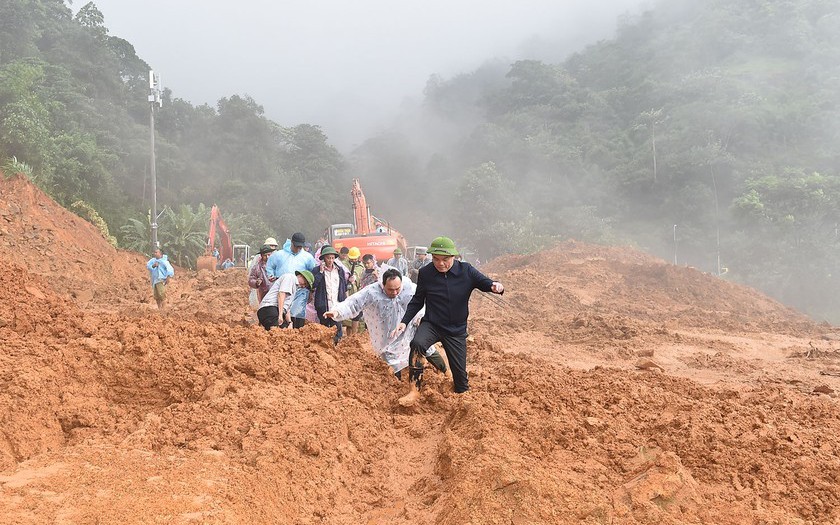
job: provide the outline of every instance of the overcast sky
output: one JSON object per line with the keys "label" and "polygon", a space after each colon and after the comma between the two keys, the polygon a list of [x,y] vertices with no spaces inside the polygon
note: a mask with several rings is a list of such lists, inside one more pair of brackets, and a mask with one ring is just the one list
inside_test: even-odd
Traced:
{"label": "overcast sky", "polygon": [[[213,106],[222,97],[248,94],[264,107],[267,117],[285,126],[307,123],[320,125],[335,145],[347,152],[388,122],[406,100],[420,100],[427,79],[434,73],[446,78],[472,70],[489,59],[549,58],[548,52],[581,45],[612,36],[618,15],[635,11],[642,0],[366,0],[239,0],[95,0],[110,34],[132,42],[139,56],[161,75],[164,86],[195,105],[207,103]],[[75,0],[72,7],[75,12],[87,2]]]}

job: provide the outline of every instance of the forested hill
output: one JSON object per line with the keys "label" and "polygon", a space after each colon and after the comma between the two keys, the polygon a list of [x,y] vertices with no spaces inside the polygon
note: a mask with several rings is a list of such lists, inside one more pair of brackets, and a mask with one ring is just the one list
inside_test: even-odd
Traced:
{"label": "forested hill", "polygon": [[[204,244],[206,206],[218,202],[241,240],[255,245],[268,234],[282,237],[299,227],[314,237],[330,222],[350,219],[349,178],[359,175],[376,213],[392,220],[418,245],[440,233],[449,233],[483,258],[504,252],[535,250],[567,237],[596,242],[632,242],[663,257],[756,286],[818,317],[840,322],[838,270],[840,225],[840,118],[840,2],[812,0],[663,0],[642,14],[621,19],[616,36],[554,62],[493,60],[477,70],[448,79],[431,76],[422,107],[403,115],[391,130],[369,139],[345,160],[315,122],[285,127],[266,118],[258,102],[243,94],[223,98],[214,106],[195,106],[167,91],[156,115],[158,200],[162,209],[161,238],[171,249],[195,254]],[[61,0],[6,0],[0,4],[0,160],[5,172],[24,171],[63,205],[99,212],[122,246],[143,250],[147,246],[149,205],[148,66],[128,41],[108,33],[107,22],[92,3],[74,14]]]}
{"label": "forested hill", "polygon": [[[840,294],[838,227],[840,220],[840,114],[840,2],[819,0],[715,0],[709,1],[665,0],[643,14],[621,20],[616,37],[580,51],[559,64],[524,60],[502,68],[495,63],[445,81],[434,77],[427,86],[424,118],[403,121],[400,127],[361,146],[353,161],[357,170],[382,176],[424,160],[411,177],[434,189],[420,205],[462,228],[460,235],[483,253],[530,250],[561,237],[603,242],[632,242],[665,258],[754,285],[818,317],[840,321],[836,299]],[[440,195],[455,195],[442,205]]]}
{"label": "forested hill", "polygon": [[[5,172],[22,171],[65,207],[82,200],[100,214],[123,246],[145,251],[149,248],[148,215],[150,206],[149,65],[137,55],[131,43],[109,33],[102,15],[92,2],[85,5],[74,15],[62,0],[3,0],[0,4],[0,164]],[[290,228],[305,228],[308,234],[315,236],[329,223],[352,216],[348,184],[341,177],[344,160],[317,125],[281,126],[265,118],[262,106],[246,95],[233,95],[218,101],[216,107],[193,105],[165,91],[162,106],[155,114],[159,209],[163,209],[159,236],[168,249],[194,256],[202,251],[207,235],[208,206],[218,202],[238,241],[257,245],[268,235],[280,237],[291,234]]]}

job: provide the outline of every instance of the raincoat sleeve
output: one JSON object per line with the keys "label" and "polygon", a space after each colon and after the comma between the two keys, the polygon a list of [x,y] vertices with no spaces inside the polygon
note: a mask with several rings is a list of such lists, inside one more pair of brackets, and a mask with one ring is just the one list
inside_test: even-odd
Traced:
{"label": "raincoat sleeve", "polygon": [[268,260],[266,264],[266,276],[271,277],[279,278],[281,275],[281,269],[284,264],[285,260],[284,251],[277,251],[272,253]]}
{"label": "raincoat sleeve", "polygon": [[337,314],[334,320],[341,321],[351,319],[361,313],[370,300],[374,287],[368,287],[352,295],[345,300],[334,305],[333,309]]}
{"label": "raincoat sleeve", "polygon": [[163,257],[163,265],[165,269],[165,275],[164,279],[174,276],[174,268],[168,260],[167,256],[165,254]]}
{"label": "raincoat sleeve", "polygon": [[249,271],[249,277],[248,281],[249,287],[256,289],[260,287],[256,282],[260,277],[259,264],[253,264]]}
{"label": "raincoat sleeve", "polygon": [[317,263],[315,259],[312,255],[307,252],[308,257],[306,259],[304,263],[305,269],[311,271],[313,271],[317,265]]}
{"label": "raincoat sleeve", "polygon": [[150,272],[154,270],[153,266],[152,266],[157,259],[155,258],[151,258],[147,263],[146,267]]}

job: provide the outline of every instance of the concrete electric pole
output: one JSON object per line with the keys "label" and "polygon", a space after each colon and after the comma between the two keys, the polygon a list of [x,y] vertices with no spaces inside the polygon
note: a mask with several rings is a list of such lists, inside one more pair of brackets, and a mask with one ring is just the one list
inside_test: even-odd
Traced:
{"label": "concrete electric pole", "polygon": [[157,211],[156,188],[156,174],[154,117],[155,107],[162,107],[160,76],[150,69],[149,76],[149,80],[150,92],[148,96],[148,100],[150,107],[150,164],[151,186],[152,201],[151,222],[151,236],[152,250],[159,248],[159,244],[157,234],[158,227],[157,222],[158,216]]}

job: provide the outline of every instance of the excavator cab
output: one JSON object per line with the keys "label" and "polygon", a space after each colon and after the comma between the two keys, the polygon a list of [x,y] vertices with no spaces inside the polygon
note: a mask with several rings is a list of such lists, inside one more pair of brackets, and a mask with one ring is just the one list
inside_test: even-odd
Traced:
{"label": "excavator cab", "polygon": [[250,246],[248,245],[237,244],[233,246],[234,263],[234,267],[243,268],[247,268],[249,263],[251,259],[250,254]]}
{"label": "excavator cab", "polygon": [[336,240],[345,237],[349,237],[354,235],[354,229],[352,224],[346,223],[340,224],[334,224],[330,226],[328,240],[330,244],[334,246]]}

